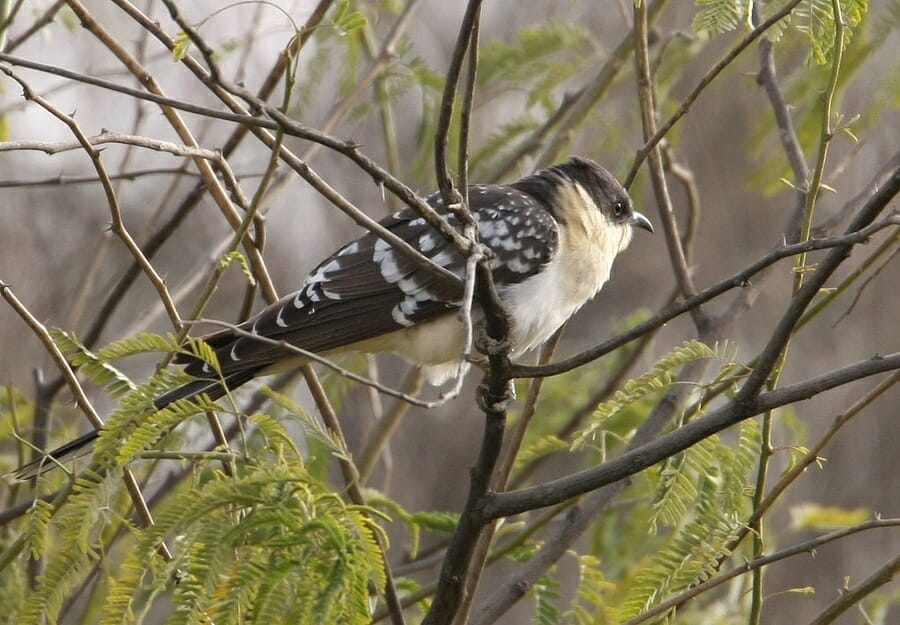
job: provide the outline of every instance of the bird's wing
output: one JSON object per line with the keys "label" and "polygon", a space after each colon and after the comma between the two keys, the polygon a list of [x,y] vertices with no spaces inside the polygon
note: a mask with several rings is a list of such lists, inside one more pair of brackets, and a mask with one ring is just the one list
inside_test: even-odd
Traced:
{"label": "bird's wing", "polygon": [[[460,307],[461,288],[421,267],[374,234],[368,233],[343,247],[320,264],[307,278],[301,289],[285,297],[239,327],[246,332],[295,345],[309,351],[325,352],[411,326],[440,316]],[[540,270],[551,258],[556,249],[558,236],[556,223],[539,202],[527,194],[502,186],[475,186],[469,188],[469,206],[478,223],[481,240],[494,251],[493,268],[497,285],[517,283]],[[465,271],[465,260],[443,237],[412,210],[405,209],[379,222],[440,266],[461,277]],[[249,369],[257,370],[293,355],[283,348],[226,330],[204,338],[216,351],[223,376]],[[196,359],[182,357],[175,362],[188,363],[186,372],[203,377],[213,372]],[[440,195],[434,194],[426,199],[439,212],[446,214]],[[447,219],[458,229],[456,218],[450,214]]]}

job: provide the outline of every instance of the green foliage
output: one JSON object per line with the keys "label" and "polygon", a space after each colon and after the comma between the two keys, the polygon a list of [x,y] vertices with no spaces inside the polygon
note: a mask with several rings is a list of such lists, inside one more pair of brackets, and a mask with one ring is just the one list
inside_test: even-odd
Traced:
{"label": "green foliage", "polygon": [[351,4],[350,0],[344,0],[337,5],[332,20],[332,24],[341,36],[345,36],[363,27],[368,23],[365,17],[359,10],[351,10]]}
{"label": "green foliage", "polygon": [[540,105],[549,110],[555,110],[555,100],[551,97],[553,89],[578,70],[586,59],[586,46],[589,40],[588,32],[580,25],[563,22],[551,22],[543,25],[524,28],[517,32],[515,41],[511,43],[496,41],[486,43],[481,47],[478,80],[479,88],[506,88],[525,89],[528,96],[527,108]]}
{"label": "green foliage", "polygon": [[119,370],[108,363],[106,359],[101,358],[81,344],[74,335],[59,329],[54,329],[50,332],[56,344],[66,356],[70,363],[99,386],[106,387],[112,396],[118,397],[136,389],[135,384]]}
{"label": "green foliage", "polygon": [[382,493],[368,488],[365,493],[367,504],[373,508],[386,511],[390,516],[402,522],[410,533],[410,543],[409,552],[411,558],[415,558],[418,553],[422,530],[445,534],[450,534],[455,530],[458,523],[459,515],[455,513],[436,511],[419,511],[411,513],[399,503],[389,498]]}
{"label": "green foliage", "polygon": [[[817,64],[823,65],[829,63],[833,55],[835,44],[835,17],[833,0],[805,0],[794,11],[793,26],[808,35],[810,45],[811,57]],[[852,37],[853,31],[861,22],[868,9],[868,0],[840,0],[839,5],[844,26],[843,45],[847,45]]]}
{"label": "green foliage", "polygon": [[261,391],[302,426],[304,433],[309,439],[322,445],[330,454],[339,459],[350,460],[350,454],[341,440],[328,430],[318,418],[308,412],[287,396],[267,387],[262,387]]}
{"label": "green foliage", "polygon": [[673,372],[689,362],[696,360],[715,356],[715,352],[703,343],[695,340],[685,342],[658,361],[652,369],[638,378],[629,381],[609,400],[601,404],[595,411],[590,424],[575,435],[572,448],[579,449],[595,438],[607,422],[628,406],[650,393],[662,389],[671,384]]}
{"label": "green foliage", "polygon": [[25,551],[31,555],[32,559],[38,559],[46,548],[46,542],[48,529],[52,516],[54,510],[52,504],[41,499],[35,499],[28,517],[27,525],[24,533],[25,543]]}
{"label": "green foliage", "polygon": [[[384,588],[383,565],[375,539],[376,528],[363,510],[343,504],[339,498],[311,479],[300,462],[248,468],[232,480],[213,480],[173,497],[161,510],[153,527],[135,532],[135,545],[127,554],[111,586],[102,624],[140,623],[144,614],[134,612],[135,599],[146,595],[152,597],[164,589],[171,592],[175,607],[167,623],[268,623],[369,622],[368,585]],[[164,563],[156,550],[162,540],[177,533],[172,562]]]}
{"label": "green foliage", "polygon": [[179,31],[174,38],[174,45],[172,50],[173,60],[176,61],[181,61],[186,56],[190,49],[192,43],[188,34],[183,31]]}
{"label": "green foliage", "polygon": [[698,9],[693,21],[693,29],[695,33],[703,32],[714,35],[734,30],[742,23],[749,23],[749,10],[752,3],[745,0],[694,0]]}
{"label": "green foliage", "polygon": [[248,284],[255,285],[256,281],[245,255],[240,250],[232,250],[224,255],[218,262],[219,271],[225,271],[232,263],[237,262],[247,280]]}
{"label": "green foliage", "polygon": [[471,156],[470,161],[470,167],[472,171],[477,172],[483,171],[485,163],[497,160],[502,160],[517,148],[517,142],[528,135],[541,124],[530,114],[526,113],[501,125],[488,136],[486,140],[479,144]]}
{"label": "green foliage", "polygon": [[557,604],[560,599],[560,594],[561,582],[549,573],[541,577],[531,588],[529,593],[533,599],[535,604],[535,617],[534,622],[538,625],[559,625],[561,616],[560,610]]}
{"label": "green foliage", "polygon": [[680,521],[676,530],[647,565],[637,571],[622,603],[617,618],[624,620],[637,615],[668,597],[704,580],[715,571],[719,558],[729,555],[725,546],[742,525],[741,520],[719,509],[721,499],[716,477],[702,476],[699,481],[696,497],[689,514]]}
{"label": "green foliage", "polygon": [[605,617],[608,613],[606,607],[606,594],[614,589],[614,585],[607,581],[603,572],[600,559],[590,554],[577,556],[578,562],[578,577],[573,605],[566,613],[567,620],[578,625],[589,625],[597,622],[597,615],[602,613]]}
{"label": "green foliage", "polygon": [[143,332],[135,336],[122,339],[114,342],[98,350],[96,357],[101,361],[106,362],[134,355],[152,352],[170,352],[175,353],[184,351],[181,344],[173,333],[165,336]]}
{"label": "green foliage", "polygon": [[817,503],[808,502],[791,507],[791,527],[795,530],[831,530],[837,528],[844,528],[860,524],[872,518],[873,514],[871,510],[861,507],[850,509],[837,506],[823,506]]}

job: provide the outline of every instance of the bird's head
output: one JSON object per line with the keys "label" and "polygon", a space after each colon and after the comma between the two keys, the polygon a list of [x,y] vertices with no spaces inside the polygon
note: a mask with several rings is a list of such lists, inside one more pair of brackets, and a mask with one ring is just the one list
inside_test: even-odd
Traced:
{"label": "bird's head", "polygon": [[653,227],[649,219],[634,209],[632,201],[625,189],[610,172],[594,161],[573,155],[568,161],[538,171],[512,185],[517,188],[535,197],[544,203],[558,221],[592,239],[602,239],[610,243],[610,249],[614,254],[623,250],[631,240],[633,228],[637,227],[652,233]]}

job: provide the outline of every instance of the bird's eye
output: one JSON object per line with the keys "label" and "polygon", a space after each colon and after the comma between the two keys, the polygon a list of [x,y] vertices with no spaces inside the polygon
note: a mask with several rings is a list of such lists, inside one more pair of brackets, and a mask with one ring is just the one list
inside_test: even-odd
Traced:
{"label": "bird's eye", "polygon": [[615,217],[622,217],[626,211],[626,207],[623,201],[616,201],[613,206],[613,210]]}

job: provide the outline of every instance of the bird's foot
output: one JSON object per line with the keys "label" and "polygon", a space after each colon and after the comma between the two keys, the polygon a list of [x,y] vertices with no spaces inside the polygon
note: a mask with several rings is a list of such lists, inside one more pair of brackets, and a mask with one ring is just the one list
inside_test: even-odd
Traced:
{"label": "bird's foot", "polygon": [[495,339],[488,334],[482,322],[476,328],[474,342],[476,350],[482,354],[489,356],[505,354],[509,354],[511,350],[511,345],[507,339],[499,340]]}
{"label": "bird's foot", "polygon": [[507,380],[505,387],[502,393],[498,394],[492,392],[488,383],[482,383],[479,388],[479,393],[477,394],[478,404],[481,409],[486,412],[493,412],[498,413],[505,412],[516,399],[515,385],[513,380]]}

